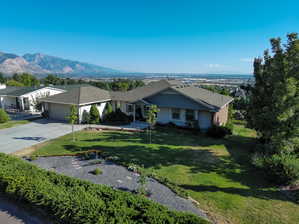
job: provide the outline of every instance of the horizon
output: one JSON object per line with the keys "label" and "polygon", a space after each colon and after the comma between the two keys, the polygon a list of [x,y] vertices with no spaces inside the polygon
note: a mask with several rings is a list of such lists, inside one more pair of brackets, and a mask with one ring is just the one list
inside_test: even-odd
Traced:
{"label": "horizon", "polygon": [[264,50],[270,47],[269,38],[280,37],[285,41],[287,33],[298,32],[299,22],[295,6],[299,6],[296,1],[288,1],[284,6],[256,1],[245,3],[234,0],[229,3],[217,1],[212,4],[198,1],[153,1],[149,2],[133,0],[128,4],[121,1],[112,2],[98,1],[73,1],[71,5],[66,2],[30,0],[16,4],[9,2],[2,3],[2,11],[0,23],[0,32],[7,35],[0,35],[0,40],[2,44],[1,51],[20,55],[37,52],[48,55],[106,67],[130,73],[162,73],[185,74],[226,74],[251,75],[253,68],[252,62],[255,57],[262,56]]}

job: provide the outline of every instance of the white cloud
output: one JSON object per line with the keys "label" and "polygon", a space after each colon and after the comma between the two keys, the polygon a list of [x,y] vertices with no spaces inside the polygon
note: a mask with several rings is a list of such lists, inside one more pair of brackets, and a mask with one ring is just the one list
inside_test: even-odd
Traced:
{"label": "white cloud", "polygon": [[247,62],[252,63],[253,62],[253,58],[241,58],[240,61],[243,62]]}

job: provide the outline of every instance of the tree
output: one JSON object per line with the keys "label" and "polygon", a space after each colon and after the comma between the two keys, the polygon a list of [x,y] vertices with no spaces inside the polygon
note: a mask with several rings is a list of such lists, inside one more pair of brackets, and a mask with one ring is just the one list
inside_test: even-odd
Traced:
{"label": "tree", "polygon": [[6,82],[6,79],[2,73],[0,73],[0,85],[2,82],[2,84]]}
{"label": "tree", "polygon": [[78,110],[76,106],[74,105],[73,104],[70,108],[70,115],[67,117],[69,122],[72,126],[72,129],[73,141],[75,141],[74,128],[74,123],[75,125],[78,121]]}
{"label": "tree", "polygon": [[151,105],[148,110],[147,115],[147,121],[149,124],[149,141],[151,145],[151,131],[156,122],[157,118],[157,114],[159,111],[158,107],[155,105]]}
{"label": "tree", "polygon": [[88,111],[84,110],[82,116],[82,123],[85,124],[89,124],[90,122],[90,115]]}
{"label": "tree", "polygon": [[100,115],[97,107],[96,104],[93,104],[90,109],[90,123],[93,124],[98,124],[100,121]]}
{"label": "tree", "polygon": [[25,85],[23,83],[16,81],[12,79],[10,80],[8,80],[6,84],[7,86],[11,86],[22,87]]}
{"label": "tree", "polygon": [[296,33],[292,33],[288,35],[288,41],[285,47],[282,47],[280,38],[275,39],[271,39],[272,51],[273,55],[271,56],[268,51],[264,51],[264,59],[256,58],[254,61],[254,67],[255,85],[252,89],[252,93],[248,110],[248,124],[258,132],[261,138],[266,145],[265,150],[271,153],[290,153],[299,149],[299,71],[298,67],[299,63],[299,41]]}
{"label": "tree", "polygon": [[4,123],[10,120],[10,118],[8,114],[2,109],[0,109],[0,123]]}

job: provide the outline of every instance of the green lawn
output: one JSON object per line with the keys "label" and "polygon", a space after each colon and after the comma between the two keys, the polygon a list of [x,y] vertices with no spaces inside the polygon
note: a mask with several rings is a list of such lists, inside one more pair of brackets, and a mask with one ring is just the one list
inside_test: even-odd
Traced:
{"label": "green lawn", "polygon": [[17,121],[9,121],[5,123],[0,123],[0,129],[10,128],[18,125],[21,125],[29,123],[29,121],[25,120],[19,120]]}
{"label": "green lawn", "polygon": [[219,140],[208,138],[204,135],[196,134],[181,130],[173,130],[165,128],[160,128],[153,132],[153,144],[148,144],[146,133],[106,132],[90,132],[82,131],[76,133],[77,141],[72,143],[72,135],[68,135],[49,142],[41,147],[35,154],[42,155],[61,154],[95,149],[99,149],[109,154],[119,156],[122,163],[127,164],[132,163],[143,165],[146,171],[154,172],[160,176],[166,177],[186,191],[195,199],[200,202],[200,207],[209,212],[210,216],[220,223],[273,224],[284,224],[299,223],[299,205],[292,202],[265,181],[264,175],[249,165],[249,151],[255,144],[255,132],[239,124],[234,128],[234,135],[226,139]]}

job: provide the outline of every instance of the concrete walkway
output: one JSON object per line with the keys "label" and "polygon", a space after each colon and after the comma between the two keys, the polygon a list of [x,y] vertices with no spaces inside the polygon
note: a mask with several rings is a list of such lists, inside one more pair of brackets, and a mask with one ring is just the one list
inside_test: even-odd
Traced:
{"label": "concrete walkway", "polygon": [[[44,119],[40,119],[27,124],[5,129],[0,129],[0,152],[7,153],[12,153],[39,143],[43,142],[71,133],[72,130],[70,125],[65,123],[61,123],[54,121]],[[85,127],[81,125],[75,126],[75,131],[81,130]]]}

